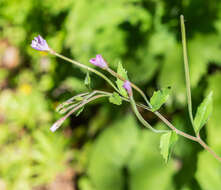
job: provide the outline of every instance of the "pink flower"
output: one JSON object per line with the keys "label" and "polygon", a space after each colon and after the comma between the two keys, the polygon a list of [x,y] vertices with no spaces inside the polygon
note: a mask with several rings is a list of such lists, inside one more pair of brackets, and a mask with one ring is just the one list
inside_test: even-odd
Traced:
{"label": "pink flower", "polygon": [[38,36],[33,39],[35,40],[32,40],[31,47],[39,51],[50,51],[50,48],[47,43],[46,40],[44,40],[39,34]]}
{"label": "pink flower", "polygon": [[129,96],[132,96],[132,92],[131,83],[127,80],[126,80],[123,85],[123,87],[127,92]]}
{"label": "pink flower", "polygon": [[102,56],[98,54],[97,56],[96,54],[96,58],[94,58],[90,59],[90,63],[92,63],[92,64],[101,68],[104,69],[108,67],[107,63],[105,61]]}

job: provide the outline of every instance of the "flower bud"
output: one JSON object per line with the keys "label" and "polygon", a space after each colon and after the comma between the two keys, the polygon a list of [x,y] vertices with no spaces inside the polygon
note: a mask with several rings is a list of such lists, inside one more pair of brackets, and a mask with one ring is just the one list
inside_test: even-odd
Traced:
{"label": "flower bud", "polygon": [[91,60],[89,62],[96,66],[97,66],[103,69],[105,69],[109,66],[107,64],[101,55],[96,55],[96,58],[89,59]]}
{"label": "flower bud", "polygon": [[123,87],[127,92],[129,96],[132,96],[132,92],[131,83],[127,80],[126,80],[123,85]]}

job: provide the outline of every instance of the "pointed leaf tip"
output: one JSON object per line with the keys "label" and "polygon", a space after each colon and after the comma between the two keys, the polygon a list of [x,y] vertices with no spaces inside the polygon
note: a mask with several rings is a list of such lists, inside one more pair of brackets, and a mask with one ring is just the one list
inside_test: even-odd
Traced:
{"label": "pointed leaf tip", "polygon": [[212,107],[213,107],[212,103],[213,99],[213,91],[211,91],[199,106],[198,106],[196,114],[194,120],[194,129],[196,133],[200,133],[199,132],[206,123],[208,120],[212,112]]}

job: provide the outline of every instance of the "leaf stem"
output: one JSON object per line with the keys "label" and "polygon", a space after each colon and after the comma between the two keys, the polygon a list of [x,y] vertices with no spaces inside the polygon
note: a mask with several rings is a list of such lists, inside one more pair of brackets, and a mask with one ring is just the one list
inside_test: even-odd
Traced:
{"label": "leaf stem", "polygon": [[188,58],[187,53],[186,36],[184,20],[184,16],[182,15],[180,16],[181,26],[182,43],[183,49],[184,64],[185,72],[186,89],[187,99],[188,105],[188,109],[189,115],[191,122],[191,123],[194,128],[194,123],[193,119],[192,108],[191,91],[190,78],[189,73]]}

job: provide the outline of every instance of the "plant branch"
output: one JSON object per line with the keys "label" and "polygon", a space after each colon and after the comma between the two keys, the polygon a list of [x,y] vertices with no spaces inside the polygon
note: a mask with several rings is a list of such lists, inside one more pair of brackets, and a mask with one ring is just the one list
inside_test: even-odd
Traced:
{"label": "plant branch", "polygon": [[[164,122],[167,126],[178,134],[186,138],[199,143],[202,147],[212,154],[217,160],[221,162],[221,158],[200,138],[200,136],[195,137],[188,134],[179,130],[174,126],[162,115],[157,111],[153,112],[156,116]],[[134,111],[136,115],[141,122],[143,124],[147,127],[149,128],[151,127],[154,132],[156,132],[154,128],[147,123],[142,117],[136,107],[137,106],[141,107],[149,111],[151,111],[151,105],[143,91],[138,87],[135,84],[131,83],[131,85],[134,89],[140,93],[149,107],[139,103],[133,102]],[[75,65],[85,69],[94,73],[101,77],[106,81],[118,92],[120,92],[119,91],[115,85],[104,75],[100,72],[92,68],[70,59],[53,51],[50,52],[50,53]],[[83,106],[88,103],[96,99],[103,97],[109,96],[112,94],[107,92],[101,91],[95,91],[98,93],[102,93],[100,94],[92,97],[84,101],[80,104],[70,111],[63,117],[59,120],[63,121],[69,116]],[[185,72],[187,88],[188,101],[189,115],[191,112],[190,118],[192,118],[191,121],[193,125],[192,109],[192,105],[190,87],[189,73],[188,62],[184,61],[188,64],[185,64]],[[125,79],[109,68],[107,70],[109,73],[123,81],[125,81]],[[126,98],[122,97],[122,99],[129,102],[130,100]],[[185,29],[184,27],[184,31],[185,33]],[[181,17],[183,20],[182,16]]]}

